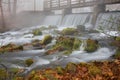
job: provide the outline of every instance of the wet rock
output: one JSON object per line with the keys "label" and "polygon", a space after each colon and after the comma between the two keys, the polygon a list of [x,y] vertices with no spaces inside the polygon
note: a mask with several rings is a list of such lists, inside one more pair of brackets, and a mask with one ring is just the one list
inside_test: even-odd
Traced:
{"label": "wet rock", "polygon": [[28,67],[35,62],[34,61],[33,59],[32,59],[27,59],[26,61],[25,59],[25,63]]}
{"label": "wet rock", "polygon": [[66,28],[62,30],[61,33],[63,35],[73,35],[78,33],[77,30],[78,29],[72,28]]}
{"label": "wet rock", "polygon": [[93,52],[97,50],[99,46],[98,43],[98,41],[97,40],[93,40],[89,39],[85,42],[87,42],[87,44],[85,48],[85,51],[89,52]]}
{"label": "wet rock", "polygon": [[42,41],[41,42],[42,45],[46,45],[50,43],[51,43],[52,39],[53,39],[51,35],[46,35]]}

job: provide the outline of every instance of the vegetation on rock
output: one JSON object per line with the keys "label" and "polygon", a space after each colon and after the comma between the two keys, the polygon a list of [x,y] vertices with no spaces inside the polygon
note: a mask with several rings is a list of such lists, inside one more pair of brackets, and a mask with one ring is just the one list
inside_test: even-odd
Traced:
{"label": "vegetation on rock", "polygon": [[85,51],[89,52],[93,52],[97,50],[99,46],[97,41],[96,40],[88,39],[86,42],[87,44],[85,48]]}
{"label": "vegetation on rock", "polygon": [[9,52],[11,52],[23,50],[23,46],[18,46],[14,44],[10,43],[10,44],[3,46],[0,48],[0,53]]}
{"label": "vegetation on rock", "polygon": [[62,30],[61,33],[61,34],[66,35],[73,35],[78,33],[76,29],[74,28],[66,28]]}
{"label": "vegetation on rock", "polygon": [[50,35],[46,35],[42,41],[41,40],[41,44],[46,45],[50,43],[51,43],[52,39],[52,36]]}
{"label": "vegetation on rock", "polygon": [[81,44],[81,41],[79,39],[73,38],[63,36],[59,36],[61,37],[58,37],[56,43],[51,49],[46,52],[48,54],[52,54],[58,51],[60,52],[61,51],[66,51],[63,53],[67,55],[71,53],[72,53],[73,49],[74,50],[80,49],[79,48]]}
{"label": "vegetation on rock", "polygon": [[[107,61],[102,62],[98,62],[84,63],[76,64],[72,63],[68,63],[68,64],[65,68],[59,67],[58,67],[54,69],[48,69],[40,70],[32,71],[26,78],[26,80],[119,80],[120,78],[120,73],[119,75],[120,69],[120,60],[116,60],[112,61],[109,62]],[[19,78],[16,78],[16,80],[25,80],[21,77],[17,77]]]}
{"label": "vegetation on rock", "polygon": [[33,59],[32,59],[27,59],[26,61],[25,59],[25,63],[28,67],[35,62],[34,61]]}
{"label": "vegetation on rock", "polygon": [[35,35],[33,36],[42,35],[42,33],[40,29],[35,29],[31,32]]}

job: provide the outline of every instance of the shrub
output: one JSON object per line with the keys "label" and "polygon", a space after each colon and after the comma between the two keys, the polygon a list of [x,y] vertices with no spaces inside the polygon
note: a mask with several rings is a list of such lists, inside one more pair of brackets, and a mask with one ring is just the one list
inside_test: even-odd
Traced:
{"label": "shrub", "polygon": [[33,59],[27,59],[26,61],[25,59],[25,63],[29,68],[30,65],[34,63]]}

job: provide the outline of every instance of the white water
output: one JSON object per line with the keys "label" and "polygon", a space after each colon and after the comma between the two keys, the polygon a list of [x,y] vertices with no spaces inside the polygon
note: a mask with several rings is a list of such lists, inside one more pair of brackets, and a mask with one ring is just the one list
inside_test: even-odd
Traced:
{"label": "white water", "polygon": [[[8,53],[1,55],[0,54],[0,58],[4,64],[5,64],[9,67],[27,68],[28,70],[29,71],[37,67],[40,67],[44,65],[48,66],[49,65],[65,65],[69,62],[77,62],[75,63],[82,62],[87,62],[95,60],[104,60],[108,59],[113,55],[115,51],[113,49],[112,52],[109,48],[103,47],[104,48],[99,48],[96,52],[90,53],[85,52],[84,49],[86,45],[86,44],[85,40],[83,40],[79,50],[75,51],[73,51],[71,55],[67,56],[66,56],[61,53],[57,52],[56,54],[50,55],[44,55],[45,49],[41,50],[33,50],[18,52],[12,53]],[[32,33],[31,35],[31,31],[36,28],[38,28],[41,26],[38,26],[34,27],[23,29],[19,31],[11,31],[1,34],[0,39],[1,46],[5,45],[12,42],[13,43],[18,44],[22,44],[29,43],[33,40],[38,39],[40,40],[43,39],[44,35],[40,36],[34,36],[34,38]],[[90,23],[90,20],[86,20],[90,17],[89,16],[88,14],[75,14],[73,15],[69,15],[65,16],[61,25],[65,26],[72,27],[71,25],[84,25],[86,23]],[[44,24],[49,25],[59,25],[61,22],[61,16],[47,16],[44,21]],[[21,62],[25,62],[24,61],[29,58],[31,58],[35,60],[35,61],[30,67],[26,67],[23,63],[15,63],[15,61]],[[102,33],[101,33],[97,35],[95,34],[91,34],[92,37],[89,38],[95,37],[93,38],[97,39],[100,39],[106,37],[106,34]],[[103,16],[103,17],[98,18],[96,25],[96,28],[98,28],[99,23],[102,21],[104,21],[100,19],[106,17],[107,19],[109,18],[103,15],[105,14],[99,14]],[[53,42],[51,44],[47,45],[46,49],[48,49],[53,45],[55,44],[55,40],[53,40]],[[111,33],[108,32],[108,34],[115,35],[116,32],[111,31]],[[61,30],[66,27],[59,27],[57,28]],[[29,33],[27,34],[25,36],[25,33]],[[107,15],[106,13],[105,15]],[[51,34],[50,32],[49,34]],[[110,15],[109,16],[110,18]],[[52,18],[54,19],[51,19]],[[8,66],[9,65],[11,66]]]}
{"label": "white water", "polygon": [[43,25],[57,25],[57,26],[61,24],[61,22],[62,16],[60,15],[48,15],[50,16],[46,16],[43,22]]}
{"label": "white water", "polygon": [[120,12],[113,12],[109,13],[100,13],[97,19],[96,25],[95,28],[99,30],[99,29],[101,25],[103,30],[108,30],[113,31],[118,30],[118,27],[120,27],[119,24],[120,26]]}
{"label": "white water", "polygon": [[68,14],[70,15],[66,15],[63,19],[61,26],[70,26],[83,25],[86,23],[88,23],[90,18],[89,14]]}

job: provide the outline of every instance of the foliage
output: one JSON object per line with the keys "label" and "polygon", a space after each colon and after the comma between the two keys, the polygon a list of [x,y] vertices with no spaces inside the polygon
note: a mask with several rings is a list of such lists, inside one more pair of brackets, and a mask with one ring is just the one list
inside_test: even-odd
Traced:
{"label": "foliage", "polygon": [[66,35],[72,35],[77,34],[77,30],[74,28],[66,28],[62,30],[61,33],[61,34]]}
{"label": "foliage", "polygon": [[86,42],[87,42],[87,44],[85,48],[85,51],[89,52],[93,52],[97,50],[98,46],[99,46],[97,41],[95,40],[88,39]]}
{"label": "foliage", "polygon": [[[73,63],[68,63],[66,67],[65,68],[59,67],[58,67],[54,69],[49,69],[51,68],[40,70],[32,71],[26,78],[26,80],[119,80],[120,78],[120,73],[119,75],[120,69],[120,60],[115,60],[113,61],[109,61],[111,62],[106,61],[102,62],[98,62],[84,63],[77,64]],[[25,80],[21,78],[22,79],[15,79],[18,80]]]}
{"label": "foliage", "polygon": [[25,59],[25,63],[28,67],[35,62],[34,61],[33,59],[32,59],[27,59],[26,61]]}
{"label": "foliage", "polygon": [[33,36],[42,35],[42,33],[40,29],[35,29],[31,32],[35,35]]}
{"label": "foliage", "polygon": [[46,35],[42,41],[41,40],[41,44],[46,45],[50,43],[51,43],[52,39],[52,36],[50,35]]}

